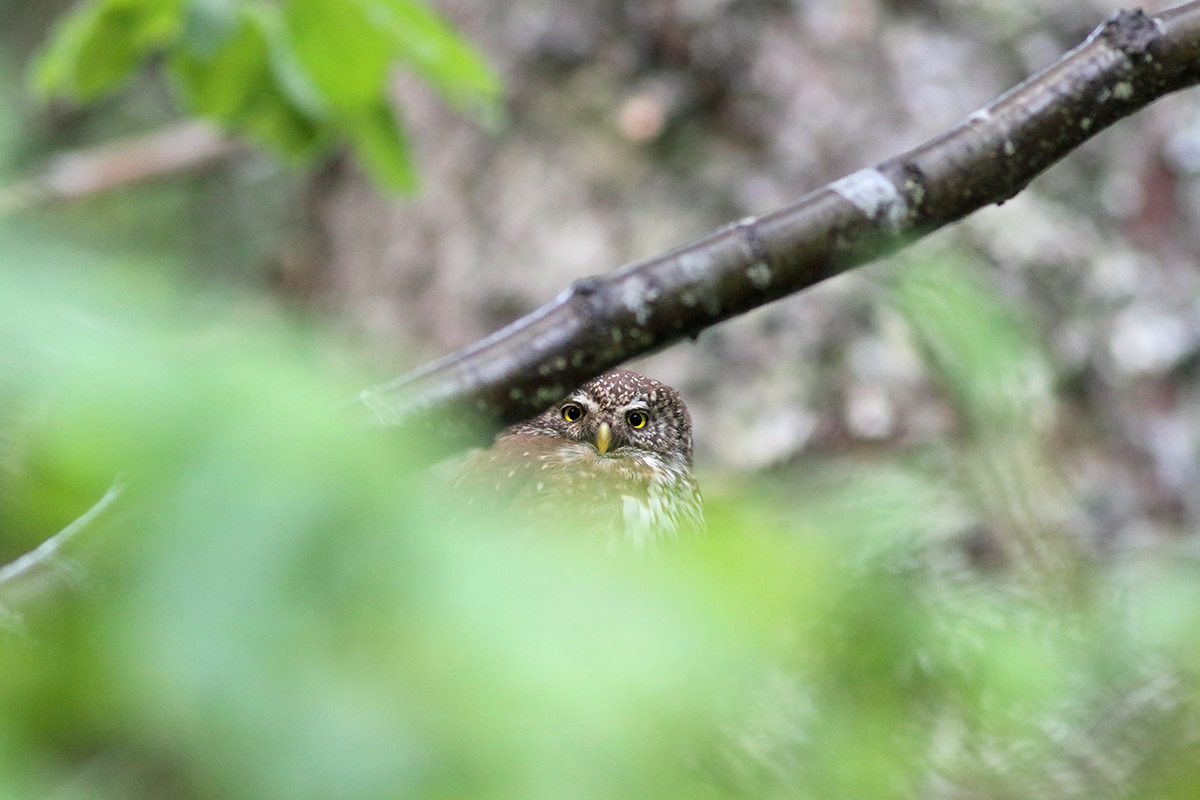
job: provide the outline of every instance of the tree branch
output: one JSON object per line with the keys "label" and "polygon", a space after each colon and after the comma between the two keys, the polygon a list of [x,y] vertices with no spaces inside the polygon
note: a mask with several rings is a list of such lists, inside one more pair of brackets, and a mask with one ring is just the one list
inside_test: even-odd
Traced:
{"label": "tree branch", "polygon": [[705,328],[884,255],[992,203],[1002,203],[1091,136],[1168,93],[1200,82],[1200,2],[1191,2],[1153,17],[1139,10],[1117,12],[1096,29],[1083,44],[942,135],[910,151],[840,179],[770,213],[743,219],[673,250],[606,275],[580,280],[549,304],[474,345],[359,396],[380,423],[405,427],[423,422],[439,411],[466,411],[492,430],[542,411],[584,381],[634,357],[696,335]]}

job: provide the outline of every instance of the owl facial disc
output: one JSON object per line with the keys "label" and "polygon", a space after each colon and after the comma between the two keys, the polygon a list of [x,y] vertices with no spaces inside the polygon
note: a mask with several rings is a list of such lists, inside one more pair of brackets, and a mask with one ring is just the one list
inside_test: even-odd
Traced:
{"label": "owl facial disc", "polygon": [[463,463],[456,484],[465,488],[466,504],[476,503],[476,509],[506,509],[531,526],[599,536],[615,547],[628,543],[638,550],[653,546],[656,541],[704,531],[702,501],[692,468],[691,420],[679,393],[658,381],[627,370],[615,370],[589,381],[554,407],[501,433],[492,448],[476,454]]}

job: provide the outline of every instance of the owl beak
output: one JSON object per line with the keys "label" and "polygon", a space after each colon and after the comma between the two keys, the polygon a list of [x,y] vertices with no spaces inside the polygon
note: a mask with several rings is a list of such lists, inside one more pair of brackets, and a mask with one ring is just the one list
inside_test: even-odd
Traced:
{"label": "owl beak", "polygon": [[612,436],[611,429],[607,421],[600,424],[596,433],[595,442],[597,448],[602,455],[606,453],[610,445]]}

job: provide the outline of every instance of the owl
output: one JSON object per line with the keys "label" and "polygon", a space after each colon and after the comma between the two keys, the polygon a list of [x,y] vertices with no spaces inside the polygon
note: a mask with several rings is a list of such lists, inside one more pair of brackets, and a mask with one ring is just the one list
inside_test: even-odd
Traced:
{"label": "owl", "polygon": [[484,513],[506,510],[522,524],[597,539],[612,547],[653,548],[659,541],[702,531],[705,527],[699,489],[693,473],[691,419],[677,391],[655,380],[628,370],[616,370],[589,381],[560,403],[533,418],[502,430],[491,448],[474,454],[459,467],[453,485],[465,503]]}

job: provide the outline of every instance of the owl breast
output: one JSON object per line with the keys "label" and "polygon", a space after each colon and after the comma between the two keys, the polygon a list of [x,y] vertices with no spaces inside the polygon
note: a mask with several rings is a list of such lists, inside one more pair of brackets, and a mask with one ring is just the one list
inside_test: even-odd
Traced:
{"label": "owl breast", "polygon": [[611,455],[601,455],[593,446],[583,443],[561,443],[541,460],[547,479],[534,487],[539,511],[574,530],[583,530],[604,540],[609,547],[631,547],[636,550],[646,550],[659,540],[697,532],[704,525],[696,511],[699,507],[699,492],[686,464],[647,451],[627,451]]}
{"label": "owl breast", "polygon": [[484,513],[507,513],[518,525],[573,537],[585,536],[610,548],[629,547],[639,551],[652,548],[658,541],[699,532],[703,529],[698,488],[686,463],[650,452],[630,451],[602,456],[593,445],[534,435],[518,435],[505,438],[491,449],[477,454],[462,472],[463,476],[487,475],[487,485],[457,485],[468,494],[468,503]]}

